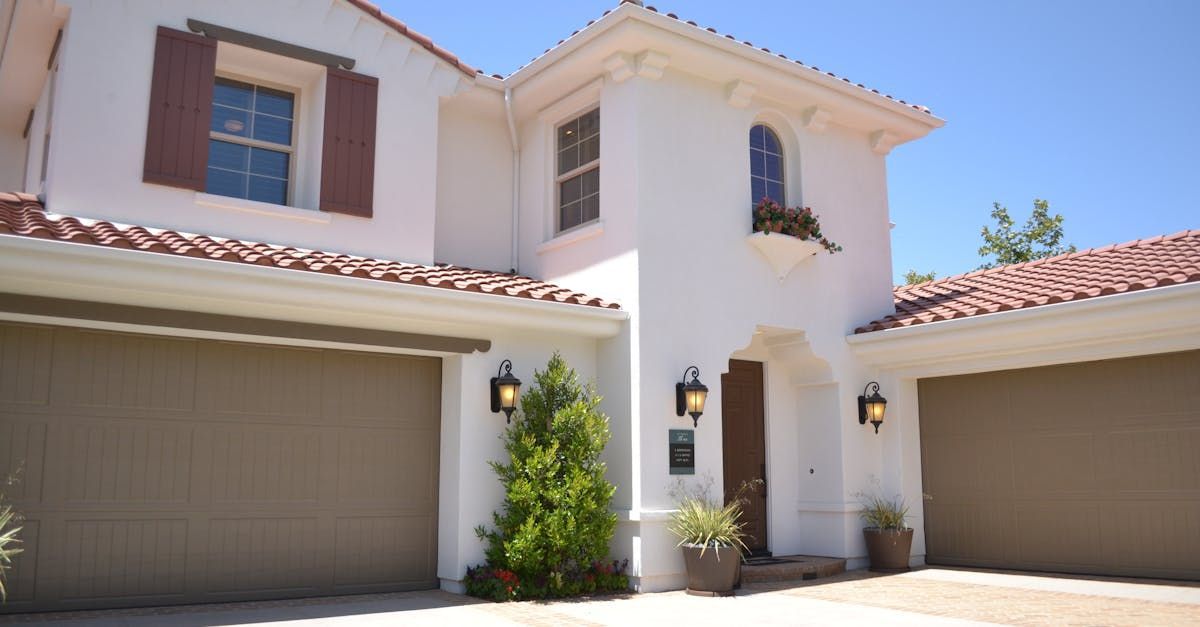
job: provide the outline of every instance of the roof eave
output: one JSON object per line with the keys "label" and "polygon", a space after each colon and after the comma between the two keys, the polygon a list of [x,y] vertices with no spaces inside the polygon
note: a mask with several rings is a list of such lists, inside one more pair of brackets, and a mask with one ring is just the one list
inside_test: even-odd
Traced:
{"label": "roof eave", "polygon": [[573,52],[583,47],[626,20],[634,20],[752,62],[760,64],[794,78],[826,88],[925,127],[927,132],[944,126],[945,120],[933,114],[893,99],[786,58],[722,36],[671,17],[639,7],[630,3],[625,3],[570,36],[554,47],[503,79],[502,86],[514,89],[526,83]]}

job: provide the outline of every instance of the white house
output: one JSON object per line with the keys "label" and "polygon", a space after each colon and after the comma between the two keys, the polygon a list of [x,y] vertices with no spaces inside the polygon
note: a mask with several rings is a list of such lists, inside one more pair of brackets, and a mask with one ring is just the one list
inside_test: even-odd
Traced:
{"label": "white house", "polygon": [[[943,125],[930,111],[636,2],[624,1],[509,76],[486,76],[364,0],[189,1],[3,0],[0,14],[0,188],[22,191],[0,196],[0,468],[23,470],[10,495],[25,514],[25,550],[12,573],[7,611],[176,603],[426,588],[460,589],[466,568],[484,557],[474,531],[502,501],[487,460],[502,458],[503,415],[490,411],[489,382],[506,359],[526,383],[556,350],[600,389],[614,436],[606,452],[620,522],[611,555],[630,560],[633,585],[642,592],[683,587],[683,561],[667,530],[673,480],[713,478],[718,493],[748,479],[766,479],[746,514],[755,550],[847,558],[852,568],[866,563],[855,494],[873,487],[905,497],[916,534],[912,562],[1182,578],[1200,573],[1200,230],[893,290],[885,165],[888,152]],[[750,206],[763,195],[819,213],[823,234],[844,247],[836,255],[784,234],[753,234]],[[692,365],[711,392],[698,423],[676,413],[675,385]],[[669,430],[694,430],[694,476],[671,474]],[[889,402],[882,425],[861,424],[857,398],[873,380]]]}

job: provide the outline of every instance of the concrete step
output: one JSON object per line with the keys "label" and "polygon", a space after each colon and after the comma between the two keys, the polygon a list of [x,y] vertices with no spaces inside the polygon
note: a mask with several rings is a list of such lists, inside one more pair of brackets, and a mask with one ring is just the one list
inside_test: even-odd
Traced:
{"label": "concrete step", "polygon": [[814,556],[778,556],[776,557],[752,557],[742,565],[742,583],[752,583],[806,580],[835,575],[846,571],[846,559]]}

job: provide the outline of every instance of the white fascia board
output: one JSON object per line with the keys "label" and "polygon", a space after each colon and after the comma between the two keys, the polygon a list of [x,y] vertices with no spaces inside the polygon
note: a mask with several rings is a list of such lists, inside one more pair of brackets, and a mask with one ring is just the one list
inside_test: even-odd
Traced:
{"label": "white fascia board", "polygon": [[623,310],[545,301],[294,270],[0,234],[0,291],[33,295],[364,328],[470,336],[496,329],[557,332],[596,338],[615,336],[630,313]]}
{"label": "white fascia board", "polygon": [[931,323],[847,336],[846,340],[856,355],[868,364],[906,377],[936,376],[1124,357],[1148,354],[1200,349],[1200,282],[1179,285]]}
{"label": "white fascia board", "polygon": [[920,135],[944,125],[945,121],[937,116],[919,111],[906,104],[890,99],[796,62],[691,25],[679,19],[675,19],[628,4],[622,4],[616,9],[569,37],[565,41],[502,80],[506,86],[514,89],[534,78],[543,71],[626,20],[635,20],[660,30],[669,32],[713,50],[718,50],[767,67],[782,75],[814,84],[878,110],[899,116],[925,130],[919,133],[906,132],[905,135]]}

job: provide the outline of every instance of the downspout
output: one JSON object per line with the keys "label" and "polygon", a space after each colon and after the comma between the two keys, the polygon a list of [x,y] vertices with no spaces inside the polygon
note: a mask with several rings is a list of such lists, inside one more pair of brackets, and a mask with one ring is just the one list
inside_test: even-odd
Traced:
{"label": "downspout", "polygon": [[510,273],[517,274],[519,267],[519,196],[520,174],[520,149],[517,132],[513,116],[512,101],[512,87],[506,87],[504,94],[504,104],[512,151],[512,186],[511,209],[511,232]]}

